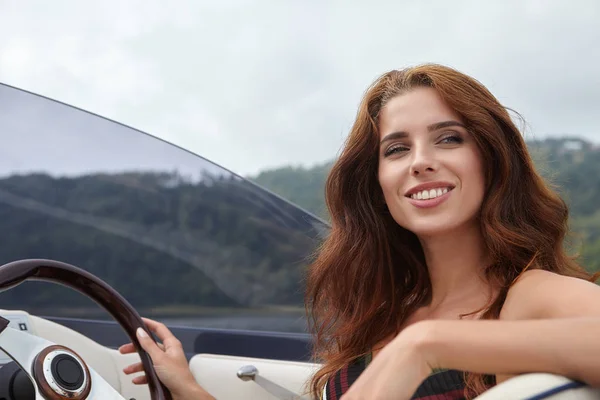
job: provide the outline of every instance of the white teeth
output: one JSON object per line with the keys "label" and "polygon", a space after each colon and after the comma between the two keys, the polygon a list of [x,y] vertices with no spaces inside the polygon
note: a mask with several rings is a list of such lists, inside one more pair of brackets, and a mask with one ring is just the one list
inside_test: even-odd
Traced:
{"label": "white teeth", "polygon": [[449,191],[450,190],[447,187],[443,188],[439,188],[427,190],[419,191],[421,192],[413,193],[411,196],[412,199],[417,199],[421,200],[422,198],[423,200],[432,199],[441,196]]}

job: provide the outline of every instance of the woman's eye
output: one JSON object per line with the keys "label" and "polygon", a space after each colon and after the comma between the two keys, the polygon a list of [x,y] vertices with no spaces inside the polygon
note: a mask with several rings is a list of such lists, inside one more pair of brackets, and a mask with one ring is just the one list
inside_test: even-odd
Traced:
{"label": "woman's eye", "polygon": [[390,147],[385,151],[384,156],[386,157],[396,153],[408,150],[408,148],[404,146],[400,145],[395,145]]}
{"label": "woman's eye", "polygon": [[440,141],[440,143],[449,144],[459,144],[463,142],[463,140],[460,136],[456,135],[451,135],[444,138]]}

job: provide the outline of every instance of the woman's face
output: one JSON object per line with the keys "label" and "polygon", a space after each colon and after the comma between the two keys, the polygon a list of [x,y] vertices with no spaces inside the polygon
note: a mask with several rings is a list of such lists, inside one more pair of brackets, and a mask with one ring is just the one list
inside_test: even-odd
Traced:
{"label": "woman's face", "polygon": [[445,103],[433,88],[417,88],[390,100],[380,113],[379,181],[390,213],[398,224],[420,237],[448,233],[475,222],[483,200],[485,186],[483,168],[480,152],[473,138],[464,127],[462,119]]}

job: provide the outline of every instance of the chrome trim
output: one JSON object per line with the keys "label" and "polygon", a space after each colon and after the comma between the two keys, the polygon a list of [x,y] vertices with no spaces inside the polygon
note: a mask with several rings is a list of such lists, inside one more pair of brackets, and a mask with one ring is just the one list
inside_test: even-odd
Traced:
{"label": "chrome trim", "polygon": [[255,366],[251,365],[245,365],[240,368],[237,372],[237,377],[242,380],[245,381],[255,380],[255,379],[258,374],[258,370]]}
{"label": "chrome trim", "polygon": [[[46,381],[53,390],[60,395],[69,398],[80,395],[86,388],[89,377],[86,371],[85,365],[79,357],[73,353],[63,350],[56,350],[49,352],[43,361],[43,374]],[[78,363],[83,370],[84,378],[83,382],[79,389],[73,391],[64,388],[59,384],[56,381],[51,371],[51,363],[55,357],[62,354],[72,356]]]}

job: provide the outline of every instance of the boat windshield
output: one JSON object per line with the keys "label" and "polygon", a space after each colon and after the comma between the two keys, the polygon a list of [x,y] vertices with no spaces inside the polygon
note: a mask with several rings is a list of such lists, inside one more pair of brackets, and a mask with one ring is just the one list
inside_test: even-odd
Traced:
{"label": "boat windshield", "polygon": [[[0,130],[3,140],[0,150],[0,264],[26,258],[43,258],[59,260],[81,267],[105,281],[123,295],[142,315],[194,326],[304,332],[303,281],[305,269],[314,251],[328,232],[328,227],[324,222],[273,194],[205,159],[140,131],[58,102],[0,84]],[[62,286],[45,282],[27,282],[0,294],[0,308],[25,310],[36,315],[75,318],[110,319],[108,313],[79,293]]]}

